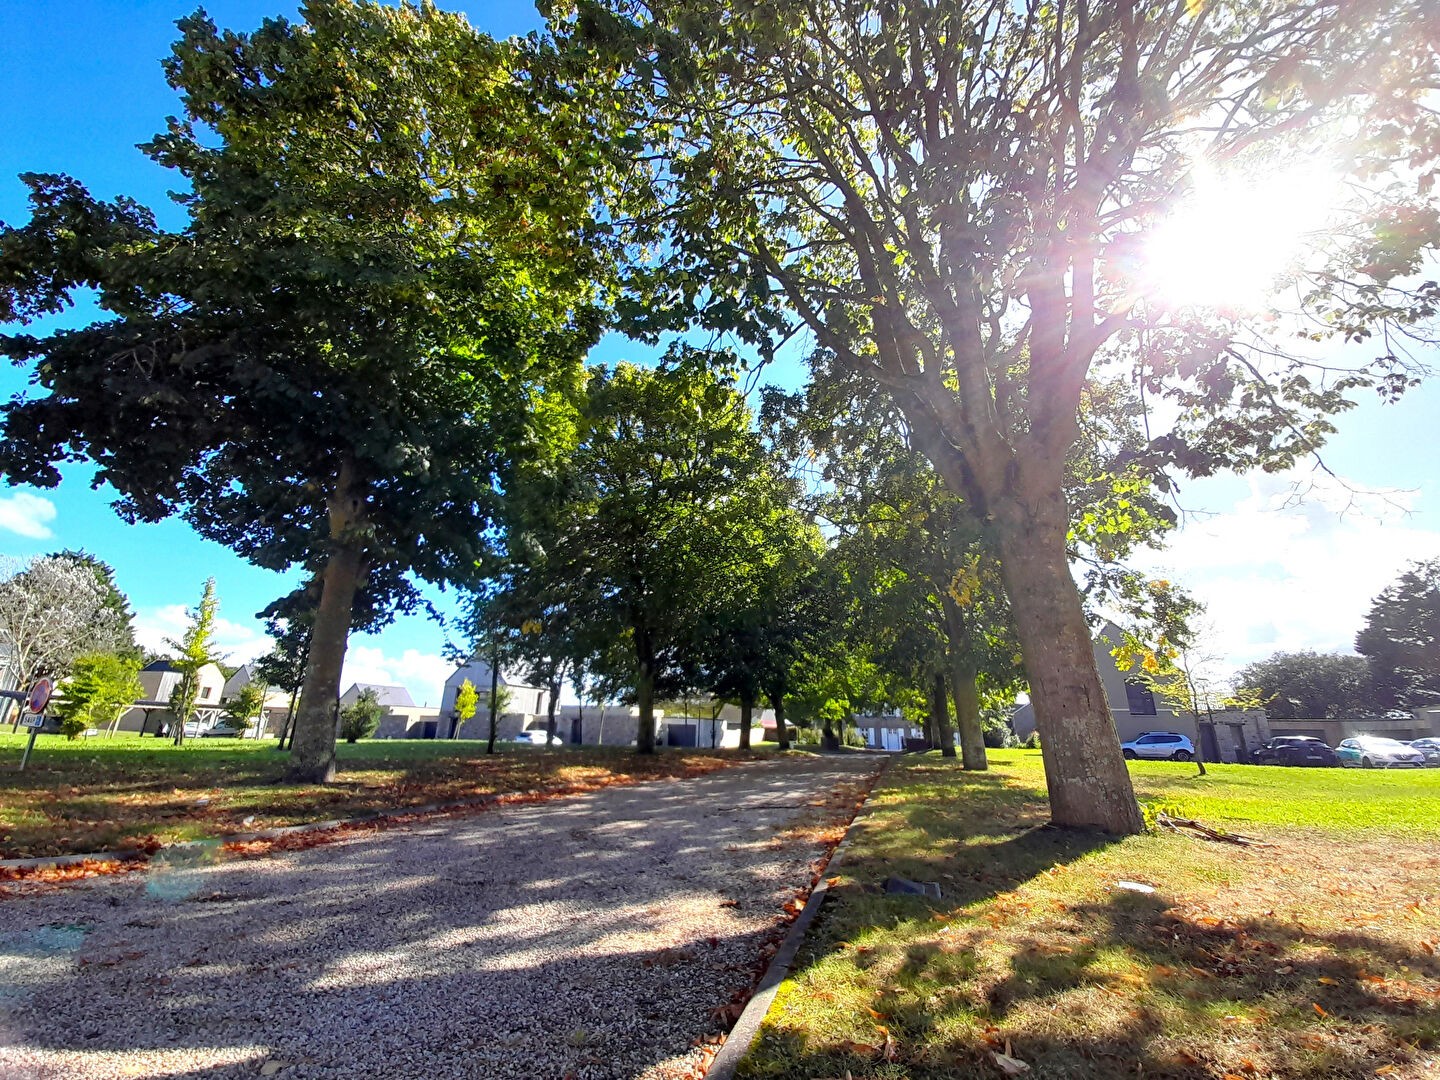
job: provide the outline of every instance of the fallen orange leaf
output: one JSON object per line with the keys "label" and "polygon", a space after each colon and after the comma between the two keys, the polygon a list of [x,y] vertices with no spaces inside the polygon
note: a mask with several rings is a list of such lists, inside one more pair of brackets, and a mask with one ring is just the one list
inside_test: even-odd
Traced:
{"label": "fallen orange leaf", "polygon": [[1328,1018],[1330,1014],[1318,1004],[1312,1002],[1312,1007],[1316,1014],[1322,1018]]}

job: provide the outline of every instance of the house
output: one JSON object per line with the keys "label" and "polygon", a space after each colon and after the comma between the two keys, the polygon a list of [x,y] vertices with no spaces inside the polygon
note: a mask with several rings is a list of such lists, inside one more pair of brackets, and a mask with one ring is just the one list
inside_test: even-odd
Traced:
{"label": "house", "polygon": [[374,737],[379,738],[432,738],[449,733],[440,730],[440,714],[423,706],[417,706],[406,687],[396,685],[361,683],[357,682],[345,690],[339,698],[339,707],[343,709],[355,703],[363,691],[373,691],[379,702],[386,710]]}
{"label": "house", "polygon": [[[1128,742],[1148,731],[1174,732],[1189,737],[1202,758],[1209,761],[1249,761],[1251,751],[1272,737],[1262,711],[1223,710],[1208,715],[1202,720],[1177,712],[1162,701],[1140,680],[1120,671],[1111,650],[1122,641],[1122,632],[1113,622],[1106,622],[1094,639],[1094,658],[1120,741]],[[1027,703],[1013,712],[1010,722],[1017,737],[1024,741],[1036,730],[1033,706]]]}
{"label": "house", "polygon": [[[160,733],[161,729],[168,730],[175,720],[170,708],[170,699],[184,675],[170,660],[156,660],[141,669],[138,678],[142,688],[142,695],[117,721],[116,730]],[[198,686],[195,701],[195,711],[200,723],[207,725],[217,719],[221,710],[226,679],[220,668],[212,663],[200,668],[197,676]]]}
{"label": "house", "polygon": [[905,740],[924,738],[924,730],[898,713],[857,715],[853,716],[850,721],[865,739],[867,747],[871,749],[897,751],[905,749]]}
{"label": "house", "polygon": [[[263,705],[258,721],[247,730],[246,737],[257,738],[280,735],[291,710],[291,695],[285,691],[267,686]],[[246,663],[239,668],[226,680],[221,693],[221,700],[228,703],[240,690],[259,679],[255,664]]]}
{"label": "house", "polygon": [[[0,691],[18,691],[20,674],[17,663],[14,659],[12,645],[0,641]],[[0,698],[0,723],[10,720],[10,711],[18,705],[11,698]]]}
{"label": "house", "polygon": [[[488,696],[490,692],[492,674],[490,661],[473,657],[459,666],[447,679],[441,697],[438,737],[449,737],[456,697],[466,679],[475,687],[479,700],[476,713],[460,727],[458,738],[488,739],[489,729]],[[515,672],[500,668],[498,686],[509,692],[504,711],[497,719],[497,737],[510,740],[521,731],[536,726],[543,727],[548,708],[549,691]],[[538,726],[532,723],[537,717],[542,721]],[[557,731],[560,726],[557,712]]]}

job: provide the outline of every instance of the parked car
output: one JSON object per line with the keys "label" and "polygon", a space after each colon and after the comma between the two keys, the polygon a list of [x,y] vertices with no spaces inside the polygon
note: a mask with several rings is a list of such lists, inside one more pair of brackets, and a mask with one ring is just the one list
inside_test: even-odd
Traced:
{"label": "parked car", "polygon": [[1190,739],[1184,735],[1172,732],[1144,732],[1133,741],[1122,743],[1122,754],[1126,758],[1164,759],[1182,761],[1192,760],[1195,756],[1195,749]]}
{"label": "parked car", "polygon": [[1340,764],[1336,752],[1321,739],[1311,736],[1277,736],[1251,753],[1251,760],[1257,764],[1296,766],[1334,767]]}
{"label": "parked car", "polygon": [[[547,742],[547,733],[543,730],[528,730],[518,733],[512,741],[521,746],[545,746]],[[558,746],[563,743],[558,734],[550,738],[549,745]]]}
{"label": "parked car", "polygon": [[222,720],[211,727],[201,732],[202,737],[242,737],[246,729],[238,727],[226,720]]}
{"label": "parked car", "polygon": [[1425,760],[1423,753],[1397,740],[1372,736],[1361,736],[1344,740],[1335,748],[1342,767],[1385,768],[1402,767],[1419,768],[1424,766]]}
{"label": "parked car", "polygon": [[1411,741],[1408,745],[1413,749],[1418,750],[1425,756],[1425,767],[1440,767],[1440,738],[1427,737]]}

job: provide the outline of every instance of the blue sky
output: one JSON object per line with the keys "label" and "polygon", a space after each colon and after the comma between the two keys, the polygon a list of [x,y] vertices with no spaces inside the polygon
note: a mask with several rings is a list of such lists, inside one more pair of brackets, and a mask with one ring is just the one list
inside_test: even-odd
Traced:
{"label": "blue sky", "polygon": [[[1286,507],[1289,484],[1311,476],[1215,478],[1185,486],[1179,500],[1192,515],[1169,549],[1147,561],[1197,593],[1208,604],[1214,632],[1208,645],[1223,670],[1283,648],[1347,649],[1371,597],[1397,574],[1407,559],[1440,555],[1440,516],[1432,502],[1440,475],[1440,390],[1431,385],[1391,407],[1368,400],[1346,417],[1326,456],[1329,467],[1360,489],[1402,489],[1391,498],[1359,497],[1324,477],[1299,507]],[[0,6],[0,40],[5,43],[0,88],[8,119],[0,150],[0,220],[16,224],[26,217],[19,171],[68,172],[99,196],[132,195],[176,224],[180,217],[164,198],[168,177],[133,148],[153,135],[177,106],[158,66],[175,34],[173,23],[194,5],[166,0],[66,1],[8,0]],[[251,567],[218,545],[201,540],[179,521],[132,528],[115,518],[105,493],[90,490],[88,469],[72,468],[55,491],[0,490],[0,554],[27,556],[66,547],[87,549],[112,564],[138,615],[142,638],[151,645],[177,632],[205,577],[215,576],[222,605],[221,642],[236,662],[253,656],[265,646],[254,612],[291,587],[284,577]],[[405,683],[417,701],[437,703],[448,666],[440,657],[444,634],[418,615],[400,621],[379,635],[353,637],[345,678]],[[478,28],[498,36],[525,32],[540,24],[532,7],[518,4],[456,4]],[[251,30],[265,17],[295,11],[277,0],[215,0],[204,6],[219,25]],[[598,357],[646,356],[644,348],[607,340]],[[24,388],[24,373],[0,370],[0,392],[7,396]],[[67,318],[82,321],[89,313],[80,308]]]}

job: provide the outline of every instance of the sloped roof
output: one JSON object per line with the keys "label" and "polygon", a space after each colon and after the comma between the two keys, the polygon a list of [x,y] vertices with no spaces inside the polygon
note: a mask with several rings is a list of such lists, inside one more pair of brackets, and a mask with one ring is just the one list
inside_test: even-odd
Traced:
{"label": "sloped roof", "polygon": [[362,691],[369,690],[374,691],[380,704],[390,707],[414,707],[415,703],[405,686],[363,683],[356,682],[341,696],[347,698],[358,695]]}

